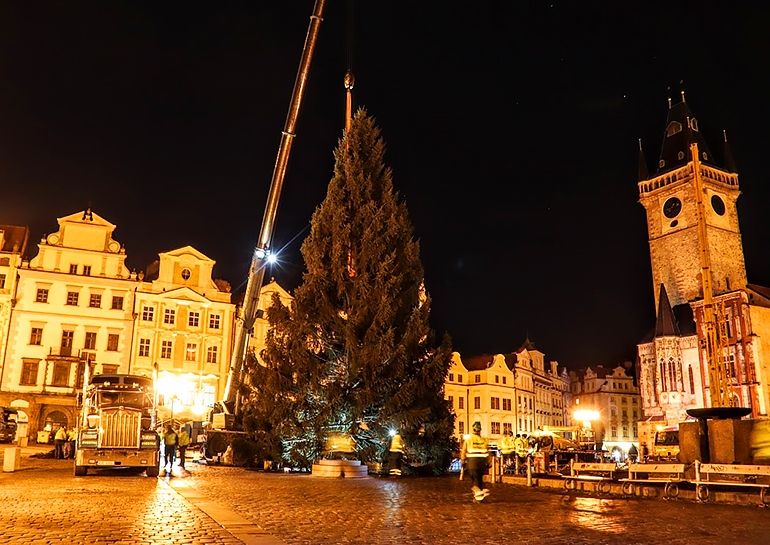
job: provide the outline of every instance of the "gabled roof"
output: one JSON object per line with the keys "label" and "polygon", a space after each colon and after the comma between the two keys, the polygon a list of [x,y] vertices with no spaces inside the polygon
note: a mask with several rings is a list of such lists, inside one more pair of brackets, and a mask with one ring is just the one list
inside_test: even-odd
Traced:
{"label": "gabled roof", "polygon": [[93,211],[90,208],[85,210],[56,219],[60,226],[63,222],[74,223],[80,223],[98,226],[107,227],[114,231],[116,225],[108,221]]}
{"label": "gabled roof", "polygon": [[655,337],[674,336],[680,336],[680,334],[674,314],[673,310],[670,304],[664,284],[661,284],[655,331]]}
{"label": "gabled roof", "polygon": [[682,96],[681,102],[669,108],[661,151],[659,164],[656,173],[660,174],[683,166],[692,160],[690,149],[690,143],[697,143],[701,163],[717,166],[711,153],[700,131],[699,125]]}
{"label": "gabled roof", "polygon": [[21,254],[25,252],[27,243],[29,238],[29,228],[25,226],[19,226],[0,224],[0,231],[4,231],[2,248],[0,246],[0,252],[16,253]]}
{"label": "gabled roof", "polygon": [[171,250],[167,252],[160,253],[159,256],[169,256],[176,257],[181,256],[187,254],[191,254],[196,258],[200,260],[215,263],[215,261],[193,247],[189,245],[183,247]]}
{"label": "gabled roof", "polygon": [[187,300],[202,303],[210,302],[209,299],[199,294],[190,288],[185,286],[174,289],[158,293],[154,293],[157,297],[178,300]]}
{"label": "gabled roof", "polygon": [[468,358],[462,360],[463,365],[470,371],[478,371],[487,369],[492,364],[493,360],[493,355],[483,355]]}

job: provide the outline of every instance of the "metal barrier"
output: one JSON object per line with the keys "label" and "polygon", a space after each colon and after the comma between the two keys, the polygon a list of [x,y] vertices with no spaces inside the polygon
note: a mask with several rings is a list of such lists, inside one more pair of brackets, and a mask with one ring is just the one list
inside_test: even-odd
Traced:
{"label": "metal barrier", "polygon": [[573,459],[570,464],[570,476],[565,478],[565,490],[576,490],[578,480],[592,481],[597,482],[597,491],[604,493],[609,492],[610,488],[610,482],[614,481],[614,475],[618,468],[617,463],[591,463],[575,462]]}
{"label": "metal barrier", "polygon": [[[623,483],[622,490],[623,494],[631,495],[635,493],[635,488],[634,483],[665,483],[663,498],[670,499],[676,498],[679,494],[679,483],[686,482],[685,474],[686,464],[635,464],[633,463],[629,465],[629,478],[619,480]],[[648,478],[640,478],[639,473],[647,474]]]}
{"label": "metal barrier", "polygon": [[[760,489],[760,499],[764,505],[770,504],[770,483],[759,483],[755,480],[760,477],[770,477],[770,466],[765,465],[714,464],[695,461],[695,472],[696,496],[699,501],[707,501],[710,495],[709,486],[756,487]],[[726,477],[732,475],[732,479]]]}

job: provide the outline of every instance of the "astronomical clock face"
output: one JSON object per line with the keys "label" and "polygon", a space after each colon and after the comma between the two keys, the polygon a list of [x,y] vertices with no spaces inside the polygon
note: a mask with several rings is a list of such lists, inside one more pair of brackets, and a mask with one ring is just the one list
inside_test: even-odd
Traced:
{"label": "astronomical clock face", "polygon": [[721,197],[717,195],[713,195],[711,198],[711,204],[714,211],[717,215],[722,216],[725,214],[726,209],[725,204]]}
{"label": "astronomical clock face", "polygon": [[672,219],[679,215],[680,211],[681,213],[682,204],[680,199],[676,197],[671,197],[664,203],[663,208],[663,213],[667,218]]}

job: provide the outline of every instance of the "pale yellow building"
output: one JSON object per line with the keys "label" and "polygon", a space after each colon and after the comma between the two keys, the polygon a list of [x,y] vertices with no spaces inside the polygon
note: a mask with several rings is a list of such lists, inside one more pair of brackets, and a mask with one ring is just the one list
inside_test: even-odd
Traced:
{"label": "pale yellow building", "polygon": [[529,434],[545,426],[565,426],[567,421],[566,409],[569,405],[569,379],[565,368],[559,374],[557,361],[551,361],[546,369],[544,354],[536,349],[529,339],[517,352],[475,357],[463,359],[458,352],[454,352],[444,388],[445,397],[450,403],[455,416],[455,436],[459,439],[468,433],[473,422],[480,421],[483,434],[495,445],[505,431],[510,431],[514,434]]}
{"label": "pale yellow building", "polygon": [[126,255],[122,245],[112,237],[115,226],[89,209],[58,219],[58,230],[39,241],[37,255],[16,269],[18,279],[13,297],[15,302],[9,319],[6,350],[3,355],[0,378],[0,403],[22,408],[28,418],[31,436],[49,423],[73,425],[75,421],[75,393],[81,388],[86,361],[95,372],[127,372],[133,323],[133,296],[137,281],[125,266]]}
{"label": "pale yellow building", "polygon": [[264,365],[261,355],[262,350],[264,350],[269,326],[266,313],[272,303],[273,295],[277,294],[283,305],[290,307],[293,300],[292,296],[272,278],[270,282],[261,288],[257,314],[252,333],[249,338],[249,349],[252,350],[258,361]]}
{"label": "pale yellow building", "polygon": [[150,265],[136,288],[134,311],[136,320],[131,351],[129,372],[151,377],[155,367],[158,373],[158,389],[167,412],[173,408],[175,414],[200,419],[207,408],[223,397],[231,350],[235,306],[231,301],[230,285],[225,281],[213,278],[214,261],[191,246],[181,248],[159,254],[159,260]]}
{"label": "pale yellow building", "polygon": [[[594,431],[597,446],[619,460],[624,459],[633,444],[639,449],[637,422],[642,414],[642,403],[638,388],[634,383],[633,375],[629,373],[632,368],[630,362],[625,365],[608,368],[602,366],[589,367],[584,370],[570,372],[570,384],[572,395],[572,410],[570,426],[589,427]],[[585,413],[591,413],[593,417],[585,417]]]}

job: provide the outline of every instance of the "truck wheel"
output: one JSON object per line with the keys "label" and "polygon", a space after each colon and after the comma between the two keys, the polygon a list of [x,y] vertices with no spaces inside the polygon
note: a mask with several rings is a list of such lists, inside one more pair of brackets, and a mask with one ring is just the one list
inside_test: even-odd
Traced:
{"label": "truck wheel", "polygon": [[159,473],[159,468],[156,464],[156,466],[146,468],[146,473],[147,477],[158,477]]}
{"label": "truck wheel", "polygon": [[626,495],[634,495],[635,491],[634,488],[634,483],[629,481],[627,481],[623,483],[622,488],[622,492]]}
{"label": "truck wheel", "polygon": [[79,477],[86,476],[87,474],[87,470],[88,470],[87,466],[75,466],[74,471],[74,475]]}
{"label": "truck wheel", "polygon": [[706,485],[698,485],[696,488],[696,493],[697,499],[704,502],[708,500],[710,492]]}
{"label": "truck wheel", "polygon": [[665,484],[664,491],[664,499],[676,499],[679,494],[679,486],[675,483],[671,482]]}

